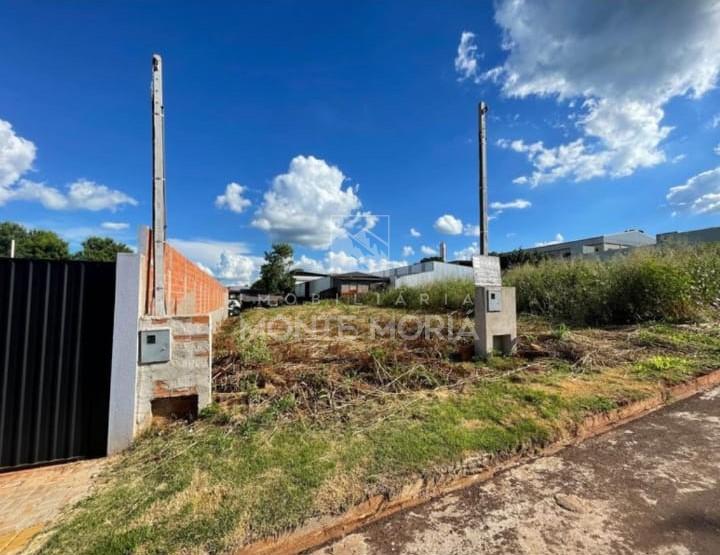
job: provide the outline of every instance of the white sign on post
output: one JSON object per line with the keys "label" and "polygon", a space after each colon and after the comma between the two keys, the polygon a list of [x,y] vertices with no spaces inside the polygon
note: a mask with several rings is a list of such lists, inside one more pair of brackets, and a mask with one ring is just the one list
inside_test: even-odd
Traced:
{"label": "white sign on post", "polygon": [[502,285],[501,278],[501,274],[500,261],[499,257],[493,256],[474,256],[472,260],[474,275],[474,282],[476,286],[496,286],[498,287]]}

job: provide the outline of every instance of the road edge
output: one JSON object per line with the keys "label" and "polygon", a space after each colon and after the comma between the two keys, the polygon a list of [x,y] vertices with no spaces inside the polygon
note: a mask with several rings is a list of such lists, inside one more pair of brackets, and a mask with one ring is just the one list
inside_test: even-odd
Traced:
{"label": "road edge", "polygon": [[543,448],[502,458],[472,457],[436,475],[420,478],[390,497],[375,495],[339,515],[312,519],[301,527],[278,536],[257,541],[232,551],[233,555],[295,555],[338,539],[359,528],[389,516],[402,510],[422,504],[442,495],[488,480],[500,472],[553,454],[649,414],[664,407],[710,389],[720,383],[720,368],[684,383],[666,388],[650,397],[604,413],[590,416],[584,419],[571,434]]}

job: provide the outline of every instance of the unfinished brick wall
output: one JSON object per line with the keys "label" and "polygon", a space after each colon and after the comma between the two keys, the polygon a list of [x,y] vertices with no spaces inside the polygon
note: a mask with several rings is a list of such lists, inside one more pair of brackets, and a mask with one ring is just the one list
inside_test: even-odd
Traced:
{"label": "unfinished brick wall", "polygon": [[[228,295],[227,288],[170,245],[166,243],[164,261],[165,266],[164,279],[167,315],[179,315],[208,314],[227,309]],[[150,313],[154,283],[152,267],[152,253],[151,230],[147,229],[143,232],[144,242],[145,289],[145,315]]]}
{"label": "unfinished brick wall", "polygon": [[166,245],[165,250],[166,277],[165,282],[168,313],[173,315],[210,313],[227,306],[227,288],[186,258],[170,245]]}
{"label": "unfinished brick wall", "polygon": [[138,362],[135,383],[135,408],[133,426],[135,435],[155,420],[185,413],[195,415],[212,401],[211,374],[213,332],[227,315],[228,289],[171,246],[166,244],[164,256],[164,277],[166,308],[166,316],[152,316],[153,296],[152,234],[150,229],[142,228],[139,239],[139,257],[140,274],[138,331],[169,330],[170,343],[167,361]]}

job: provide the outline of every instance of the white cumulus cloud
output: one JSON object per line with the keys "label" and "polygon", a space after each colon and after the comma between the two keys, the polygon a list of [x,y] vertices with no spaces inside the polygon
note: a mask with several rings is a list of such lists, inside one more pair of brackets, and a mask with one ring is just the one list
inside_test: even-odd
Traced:
{"label": "white cumulus cloud", "polygon": [[0,188],[6,187],[14,183],[26,172],[31,168],[36,155],[36,148],[34,143],[17,135],[9,122],[0,119]]}
{"label": "white cumulus cloud", "polygon": [[421,233],[414,228],[412,226],[410,229],[410,235],[413,237],[417,238],[421,236]]}
{"label": "white cumulus cloud", "polygon": [[461,81],[467,79],[471,79],[477,82],[479,78],[478,71],[478,49],[475,40],[475,34],[464,30],[461,35],[456,57],[454,61],[455,69],[459,75],[458,79]]}
{"label": "white cumulus cloud", "polygon": [[[463,230],[463,235],[468,236],[473,236],[477,237],[480,233],[480,229],[479,225],[477,225],[465,224]],[[488,219],[493,219],[492,217]]]}
{"label": "white cumulus cloud", "polygon": [[690,178],[683,184],[670,188],[666,197],[669,205],[677,211],[695,214],[720,213],[720,166],[711,170],[705,171]]}
{"label": "white cumulus cloud", "polygon": [[216,196],[215,206],[219,208],[224,208],[236,213],[241,213],[252,204],[251,201],[243,196],[247,189],[245,186],[235,182],[231,182],[226,187],[224,194]]}
{"label": "white cumulus cloud", "polygon": [[211,239],[188,239],[170,238],[168,242],[191,260],[226,284],[239,285],[249,285],[257,279],[260,267],[264,260],[263,257],[248,254],[248,246],[241,242],[215,240]]}
{"label": "white cumulus cloud", "polygon": [[552,245],[558,244],[564,242],[564,237],[561,233],[557,233],[554,239],[549,241],[541,242],[537,242],[535,243],[535,247],[549,246]]}
{"label": "white cumulus cloud", "polygon": [[44,183],[31,180],[23,177],[32,167],[37,150],[33,142],[17,135],[9,122],[0,119],[0,206],[12,201],[23,201],[38,202],[49,210],[88,210],[93,211],[106,210],[115,211],[123,205],[138,205],[137,201],[125,193],[87,179],[79,179],[67,186],[65,191]]}
{"label": "white cumulus cloud", "polygon": [[137,205],[138,201],[121,191],[84,179],[80,179],[70,184],[64,191],[46,184],[25,179],[22,179],[14,185],[6,188],[0,194],[0,203],[11,201],[31,201],[38,202],[48,209],[53,210],[87,210],[94,211],[107,210],[114,212],[124,205]]}
{"label": "white cumulus cloud", "polygon": [[531,96],[552,97],[581,108],[574,116],[580,137],[563,145],[549,146],[542,143],[507,142],[500,144],[525,154],[535,168],[531,175],[518,177],[515,182],[536,185],[562,179],[581,181],[603,176],[618,177],[630,175],[640,168],[654,166],[667,160],[661,145],[672,129],[662,123],[665,105],[675,97],[699,98],[714,86],[720,72],[720,43],[717,31],[720,26],[720,1],[702,0],[683,3],[680,10],[675,0],[658,0],[654,2],[621,2],[554,0],[539,2],[523,0],[502,0],[496,4],[495,19],[504,32],[503,48],[509,53],[505,62],[489,72],[506,96],[520,98]]}
{"label": "white cumulus cloud", "polygon": [[134,206],[138,204],[137,200],[122,192],[86,179],[80,179],[69,185],[66,196],[67,200],[67,208],[72,209],[85,209],[93,211],[106,210],[115,211],[121,206],[125,204]]}
{"label": "white cumulus cloud", "polygon": [[507,202],[492,202],[490,205],[491,208],[495,210],[517,209],[519,210],[526,209],[532,206],[532,204],[530,201],[523,199],[517,199]]}
{"label": "white cumulus cloud", "polygon": [[221,253],[219,260],[211,270],[212,274],[225,283],[235,285],[248,286],[258,279],[260,267],[264,261],[263,257],[244,255],[225,251]]}
{"label": "white cumulus cloud", "polygon": [[354,256],[341,250],[339,251],[327,251],[322,259],[317,259],[303,255],[296,259],[293,266],[308,271],[312,271],[322,273],[343,273],[353,271],[359,271],[369,273],[377,272],[388,269],[407,265],[407,261],[403,260],[391,260],[384,257],[364,256]]}
{"label": "white cumulus cloud", "polygon": [[117,231],[124,230],[129,228],[129,224],[125,222],[113,222],[108,221],[108,222],[101,222],[101,228],[106,230]]}
{"label": "white cumulus cloud", "polygon": [[272,240],[294,243],[320,249],[326,249],[330,247],[334,239],[346,236],[343,226],[362,205],[353,187],[343,187],[346,178],[339,168],[312,156],[296,156],[291,162],[287,173],[276,176],[273,180],[270,190],[265,193],[262,204],[256,213],[252,225],[269,233]]}
{"label": "white cumulus cloud", "polygon": [[435,230],[442,234],[453,235],[458,235],[462,233],[463,229],[463,225],[461,220],[449,214],[445,214],[437,219],[434,224]]}
{"label": "white cumulus cloud", "polygon": [[463,249],[454,252],[455,258],[461,260],[470,260],[474,256],[479,254],[478,242],[474,241],[470,245]]}
{"label": "white cumulus cloud", "polygon": [[439,251],[435,248],[426,245],[422,245],[420,249],[421,253],[425,255],[426,256],[437,256]]}
{"label": "white cumulus cloud", "polygon": [[402,252],[402,256],[405,257],[410,257],[414,256],[415,252],[412,246],[403,246]]}

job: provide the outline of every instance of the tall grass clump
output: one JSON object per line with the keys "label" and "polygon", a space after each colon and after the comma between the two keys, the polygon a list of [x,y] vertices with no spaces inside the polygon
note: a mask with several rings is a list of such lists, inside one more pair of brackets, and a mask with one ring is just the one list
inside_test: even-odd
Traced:
{"label": "tall grass clump", "polygon": [[517,287],[518,311],[541,315],[556,320],[574,324],[597,325],[636,323],[651,321],[680,322],[697,320],[717,315],[720,308],[720,244],[691,247],[671,247],[652,249],[639,249],[604,261],[589,259],[566,261],[548,260],[534,266],[528,265],[513,268],[504,276],[504,284]]}
{"label": "tall grass clump", "polygon": [[369,293],[362,298],[363,303],[376,306],[401,308],[413,310],[420,310],[443,311],[447,310],[472,309],[474,297],[474,285],[472,280],[462,279],[449,279],[420,286],[403,286],[378,292]]}

